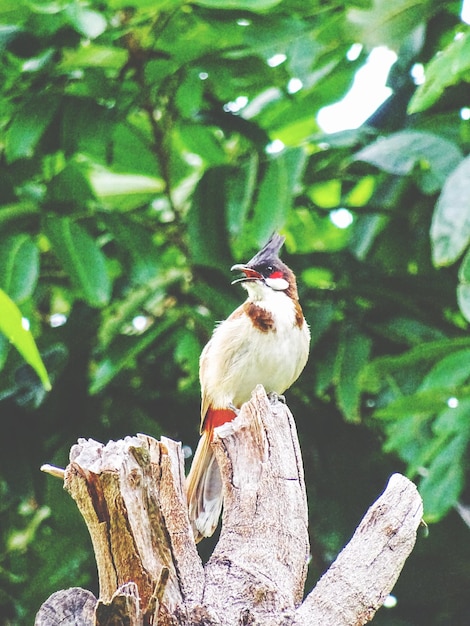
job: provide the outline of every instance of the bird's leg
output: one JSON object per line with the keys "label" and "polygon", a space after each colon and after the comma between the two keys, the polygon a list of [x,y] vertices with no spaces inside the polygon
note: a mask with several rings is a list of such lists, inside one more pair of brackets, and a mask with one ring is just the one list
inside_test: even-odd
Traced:
{"label": "bird's leg", "polygon": [[283,402],[281,403],[286,404],[286,400],[284,395],[276,393],[277,392],[271,392],[267,393],[268,400],[273,404],[274,404],[278,402]]}
{"label": "bird's leg", "polygon": [[236,416],[237,415],[238,415],[240,411],[240,409],[235,406],[231,401],[228,406],[228,408],[234,412]]}

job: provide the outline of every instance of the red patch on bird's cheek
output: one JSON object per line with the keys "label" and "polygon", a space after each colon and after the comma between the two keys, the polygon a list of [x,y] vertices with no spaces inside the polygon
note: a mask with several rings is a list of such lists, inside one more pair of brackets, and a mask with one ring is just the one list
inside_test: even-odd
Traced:
{"label": "red patch on bird's cheek", "polygon": [[270,274],[269,278],[273,279],[282,278],[283,276],[281,271],[276,271],[271,274]]}

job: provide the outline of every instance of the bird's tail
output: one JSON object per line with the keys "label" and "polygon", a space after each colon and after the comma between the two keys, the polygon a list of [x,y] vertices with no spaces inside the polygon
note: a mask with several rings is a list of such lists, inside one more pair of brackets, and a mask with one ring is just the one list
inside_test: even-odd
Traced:
{"label": "bird's tail", "polygon": [[190,471],[186,479],[189,513],[196,543],[204,537],[211,536],[216,529],[221,512],[223,500],[221,474],[211,445],[212,435],[212,429],[203,431],[194,456]]}

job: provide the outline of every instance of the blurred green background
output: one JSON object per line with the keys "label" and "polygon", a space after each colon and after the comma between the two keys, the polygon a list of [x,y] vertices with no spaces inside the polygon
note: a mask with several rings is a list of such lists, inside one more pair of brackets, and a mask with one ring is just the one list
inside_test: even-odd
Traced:
{"label": "blurred green background", "polygon": [[[470,503],[468,449],[470,434],[470,121],[470,50],[469,3],[428,0],[203,0],[185,3],[178,0],[1,0],[0,11],[0,625],[31,625],[41,603],[56,590],[79,585],[97,592],[95,563],[85,525],[59,481],[39,472],[42,463],[66,466],[70,447],[80,436],[104,442],[138,432],[173,437],[193,449],[198,439],[199,411],[198,357],[217,320],[223,319],[245,298],[242,289],[230,286],[230,265],[250,258],[275,229],[287,236],[283,258],[297,273],[302,305],[312,333],[311,358],[301,378],[286,395],[299,429],[308,486],[312,556],[307,590],[330,564],[393,472],[400,471],[416,481],[424,500],[429,537],[420,537],[393,592],[397,606],[380,610],[373,622],[379,626],[461,626],[470,624]],[[360,106],[370,110],[364,123],[347,121],[348,109],[325,109],[348,94],[358,71],[384,52],[393,61],[387,82],[389,96],[376,108],[374,83],[356,87]],[[200,546],[206,559],[213,544],[209,539]],[[40,365],[44,362],[53,390],[45,391],[46,376]],[[328,111],[335,125],[319,124]]]}

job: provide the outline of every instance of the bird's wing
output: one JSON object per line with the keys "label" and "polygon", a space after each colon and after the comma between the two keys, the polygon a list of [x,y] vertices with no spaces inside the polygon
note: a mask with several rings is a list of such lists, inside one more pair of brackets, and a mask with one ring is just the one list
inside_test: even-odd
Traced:
{"label": "bird's wing", "polygon": [[[235,309],[232,313],[226,320],[217,325],[211,338],[202,351],[200,358],[199,369],[201,389],[201,432],[208,411],[211,406],[212,398],[208,392],[206,381],[213,379],[214,370],[220,378],[221,382],[225,380],[229,374],[234,355],[239,354],[242,346],[246,341],[246,334],[233,327],[238,326],[243,323],[244,309],[244,303]],[[216,407],[219,408],[228,408],[226,407]]]}
{"label": "bird's wing", "polygon": [[200,370],[201,392],[201,415],[200,432],[202,432],[203,428],[204,421],[208,410],[210,406],[211,402],[210,398],[207,393],[203,382],[205,378],[205,372],[208,366],[208,353],[210,350],[210,341],[205,347],[201,354],[200,361]]}

